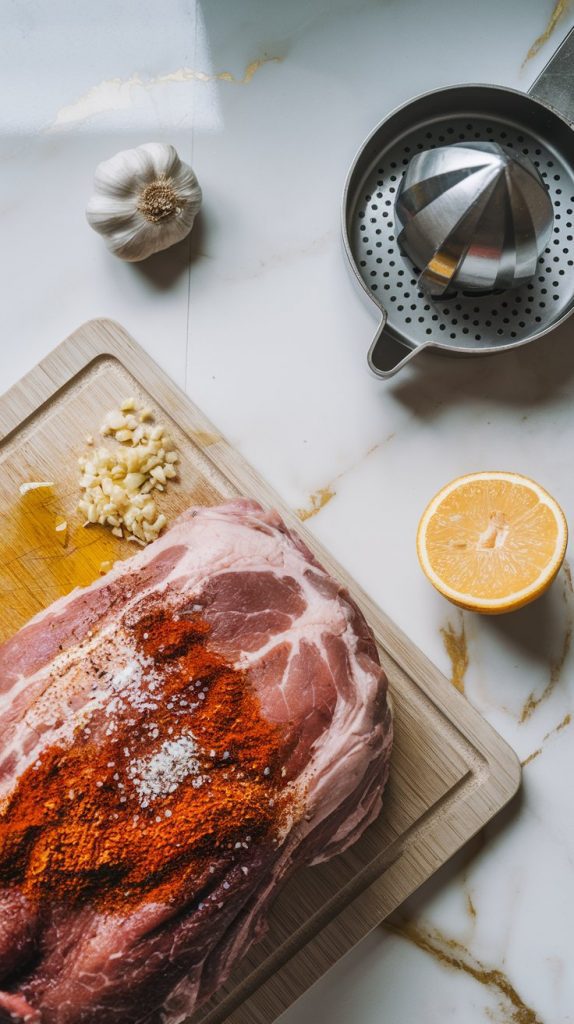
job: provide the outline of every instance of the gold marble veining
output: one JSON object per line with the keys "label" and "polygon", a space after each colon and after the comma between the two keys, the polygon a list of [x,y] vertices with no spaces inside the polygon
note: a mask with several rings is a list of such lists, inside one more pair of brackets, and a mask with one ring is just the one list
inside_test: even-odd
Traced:
{"label": "gold marble veining", "polygon": [[571,647],[573,630],[570,624],[565,632],[561,649],[558,658],[551,664],[548,682],[542,693],[538,696],[533,692],[528,697],[522,709],[519,721],[519,725],[525,723],[537,709],[553,692],[560,678],[561,672]]}
{"label": "gold marble veining", "polygon": [[506,974],[498,968],[490,967],[474,957],[467,947],[456,940],[446,936],[438,930],[424,927],[411,921],[385,922],[383,926],[385,930],[406,940],[444,966],[464,973],[494,994],[499,1000],[499,1013],[496,1024],[543,1024],[542,1020],[534,1010],[525,1003]]}
{"label": "gold marble veining", "polygon": [[563,580],[563,601],[567,608],[567,623],[564,633],[561,647],[557,657],[551,662],[547,684],[541,694],[537,695],[535,691],[530,693],[522,708],[518,724],[524,724],[544,701],[550,696],[555,689],[560,679],[563,668],[571,648],[574,625],[574,591],[571,570],[569,564],[565,561],[562,568]]}
{"label": "gold marble veining", "polygon": [[257,72],[267,64],[282,62],[282,57],[265,55],[248,63],[242,75],[236,75],[229,71],[209,72],[187,66],[153,76],[145,77],[136,72],[126,78],[117,77],[103,80],[89,89],[72,103],[60,108],[47,130],[54,131],[82,121],[92,116],[123,106],[133,87],[148,90],[156,86],[194,82],[205,83],[222,82],[242,86],[250,84]]}
{"label": "gold marble veining", "polygon": [[544,31],[537,37],[530,48],[524,61],[523,65],[536,56],[542,47],[551,37],[559,22],[568,11],[571,5],[571,0],[555,0],[555,3]]}
{"label": "gold marble veining", "polygon": [[543,752],[543,746],[546,741],[566,728],[572,723],[572,717],[571,713],[567,713],[558,725],[546,733],[543,738],[541,746],[529,754],[525,759],[521,761],[521,765],[524,767],[537,758]]}
{"label": "gold marble veining", "polygon": [[264,57],[250,62],[246,68],[243,78],[240,80],[240,84],[249,84],[257,71],[266,64],[271,63],[278,63],[282,61],[282,58],[277,56],[273,56],[271,57]]}
{"label": "gold marble veining", "polygon": [[542,752],[542,747],[540,747],[530,753],[526,758],[521,761],[521,766],[524,767],[526,766],[538,757]]}
{"label": "gold marble veining", "polygon": [[451,682],[461,693],[465,693],[465,677],[469,664],[469,658],[464,618],[461,611],[460,615],[460,626],[458,630],[449,621],[445,627],[441,627],[440,631],[446,652],[451,662]]}
{"label": "gold marble veining", "polygon": [[377,442],[370,447],[367,451],[365,457],[368,457],[373,454],[382,447],[391,441],[396,436],[396,432],[393,431],[386,436],[381,442]]}
{"label": "gold marble veining", "polygon": [[321,510],[332,498],[336,496],[335,484],[387,443],[391,441],[395,436],[395,432],[392,432],[380,442],[374,444],[355,462],[343,470],[326,486],[319,489],[310,495],[307,506],[303,508],[296,509],[295,513],[302,522],[318,514]]}
{"label": "gold marble veining", "polygon": [[151,85],[166,84],[174,82],[180,82],[197,81],[207,83],[215,81],[221,81],[241,85],[246,85],[250,83],[257,72],[264,66],[270,63],[280,63],[283,58],[278,56],[264,56],[250,62],[246,67],[243,75],[239,77],[228,71],[210,73],[188,67],[183,67],[173,72],[161,74],[141,83],[147,87]]}
{"label": "gold marble veining", "polygon": [[336,493],[329,485],[316,491],[310,497],[308,507],[297,509],[296,514],[302,522],[314,516],[332,500]]}
{"label": "gold marble veining", "polygon": [[475,921],[477,917],[477,911],[471,896],[470,893],[467,893],[466,898],[466,905],[467,911],[470,917]]}

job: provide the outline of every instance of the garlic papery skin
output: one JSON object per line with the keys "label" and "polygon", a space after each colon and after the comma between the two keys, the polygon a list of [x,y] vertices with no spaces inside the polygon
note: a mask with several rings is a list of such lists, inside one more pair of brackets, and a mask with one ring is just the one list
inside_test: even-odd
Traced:
{"label": "garlic papery skin", "polygon": [[92,228],[102,235],[110,251],[122,259],[133,262],[140,261],[181,241],[191,230],[202,200],[202,192],[192,168],[181,160],[172,144],[148,143],[135,148],[122,151],[99,164],[95,172],[94,191],[86,210],[87,219]]}

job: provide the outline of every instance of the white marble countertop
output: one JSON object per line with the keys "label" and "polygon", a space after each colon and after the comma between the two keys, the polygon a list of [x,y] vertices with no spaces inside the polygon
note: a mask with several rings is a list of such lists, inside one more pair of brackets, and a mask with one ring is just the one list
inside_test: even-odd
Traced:
{"label": "white marble countertop", "polygon": [[[526,89],[574,21],[562,0],[552,37],[525,63],[529,49],[552,18],[552,0],[409,0],[353,3],[349,0],[208,0],[141,0],[38,4],[32,0],[3,0],[0,129],[3,186],[1,204],[3,285],[0,383],[4,390],[83,320],[102,315],[116,318],[129,330],[296,509],[319,510],[307,523],[414,641],[464,690],[469,700],[509,741],[526,764],[522,797],[384,927],[377,930],[284,1015],[283,1023],[441,1024],[450,1019],[472,1024],[563,1024],[574,1019],[574,976],[570,910],[574,902],[574,768],[573,589],[564,570],[546,598],[513,616],[487,620],[455,611],[431,589],[416,566],[415,525],[428,497],[453,476],[482,468],[509,468],[533,476],[558,497],[572,523],[574,490],[569,443],[574,441],[574,325],[525,350],[476,362],[426,356],[388,384],[369,377],[365,357],[376,323],[347,278],[339,237],[339,202],[347,168],[365,134],[394,106],[421,91],[462,81],[486,81]],[[190,243],[145,264],[125,265],[112,257],[83,219],[95,164],[120,148],[150,140],[170,141],[193,163],[204,189],[204,211]]]}

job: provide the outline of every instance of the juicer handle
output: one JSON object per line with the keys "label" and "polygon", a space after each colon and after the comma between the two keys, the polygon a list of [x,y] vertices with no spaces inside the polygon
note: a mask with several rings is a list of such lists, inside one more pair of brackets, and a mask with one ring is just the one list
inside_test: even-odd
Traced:
{"label": "juicer handle", "polygon": [[385,315],[369,350],[368,357],[368,363],[371,370],[377,377],[385,379],[394,375],[420,351],[425,346],[421,346],[411,349],[400,342],[386,327],[387,319]]}
{"label": "juicer handle", "polygon": [[529,89],[529,95],[551,107],[573,124],[574,122],[574,27],[570,31]]}

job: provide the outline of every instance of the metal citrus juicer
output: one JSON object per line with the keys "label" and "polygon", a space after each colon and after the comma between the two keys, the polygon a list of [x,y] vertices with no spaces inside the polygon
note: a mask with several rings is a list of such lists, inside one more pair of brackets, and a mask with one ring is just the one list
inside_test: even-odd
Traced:
{"label": "metal citrus juicer", "polygon": [[358,284],[380,310],[381,322],[369,353],[369,366],[378,377],[389,378],[424,348],[460,354],[491,354],[538,339],[566,319],[574,311],[574,83],[574,34],[572,30],[526,95],[513,89],[480,85],[464,85],[427,93],[395,111],[374,130],[357,155],[346,182],[343,204],[343,238],[348,259]]}
{"label": "metal citrus juicer", "polygon": [[547,245],[554,224],[552,202],[539,173],[529,158],[493,142],[466,142],[424,151],[413,157],[402,178],[395,202],[395,224],[401,228],[397,241],[400,248],[418,268],[422,268],[418,283],[430,296],[438,298],[458,289],[479,293],[516,288],[531,280],[536,272],[537,261]]}

